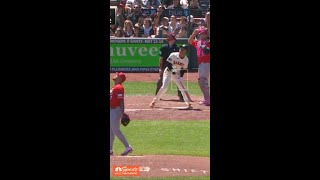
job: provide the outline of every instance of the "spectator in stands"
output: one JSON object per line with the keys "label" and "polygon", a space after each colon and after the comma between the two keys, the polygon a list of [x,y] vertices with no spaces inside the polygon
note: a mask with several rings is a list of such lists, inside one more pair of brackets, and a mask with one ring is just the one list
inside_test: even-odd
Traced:
{"label": "spectator in stands", "polygon": [[172,5],[172,0],[161,0],[161,4],[165,6],[166,7],[167,7],[171,5]]}
{"label": "spectator in stands", "polygon": [[144,20],[146,17],[144,16],[140,16],[137,23],[135,24],[138,24],[140,28],[140,33],[141,35],[144,34],[143,28]]}
{"label": "spectator in stands", "polygon": [[201,18],[199,21],[199,25],[202,26],[206,26],[206,23],[204,18]]}
{"label": "spectator in stands", "polygon": [[132,8],[136,5],[140,5],[138,6],[142,7],[144,6],[144,3],[141,1],[143,0],[127,0],[126,5],[127,6]]}
{"label": "spectator in stands", "polygon": [[182,8],[184,7],[180,4],[180,0],[173,0],[173,4],[167,7],[167,9],[173,9],[178,8]]}
{"label": "spectator in stands", "polygon": [[144,31],[142,36],[145,37],[152,37],[150,36],[154,34],[154,33],[153,29],[151,25],[152,25],[152,21],[151,18],[145,18],[144,21],[143,27],[143,31]]}
{"label": "spectator in stands", "polygon": [[122,28],[118,27],[115,32],[114,35],[114,37],[124,37],[123,33]]}
{"label": "spectator in stands", "polygon": [[203,16],[202,14],[203,12],[200,6],[199,5],[198,0],[190,0],[190,7],[189,5],[190,10],[190,14],[194,16],[192,17],[198,18],[202,18]]}
{"label": "spectator in stands", "polygon": [[163,38],[167,38],[170,33],[169,32],[169,27],[165,26],[163,26],[162,29],[162,36]]}
{"label": "spectator in stands", "polygon": [[127,16],[128,21],[129,20],[134,24],[136,24],[138,22],[139,18],[142,14],[141,7],[140,5],[135,5],[133,8],[133,12]]}
{"label": "spectator in stands", "polygon": [[157,15],[153,16],[153,18],[152,27],[155,33],[153,34],[158,34],[156,33],[158,28],[160,25],[160,17]]}
{"label": "spectator in stands", "polygon": [[157,9],[161,4],[159,0],[147,0],[146,3],[146,7],[149,9]]}
{"label": "spectator in stands", "polygon": [[139,18],[137,24],[138,22],[139,26],[141,26],[142,27],[144,23],[144,19],[147,17],[145,15],[141,15]]}
{"label": "spectator in stands", "polygon": [[132,22],[130,20],[126,20],[124,23],[124,27],[123,29],[124,33],[124,37],[131,37],[134,33],[134,28]]}
{"label": "spectator in stands", "polygon": [[161,22],[162,26],[166,26],[168,28],[168,32],[171,32],[171,27],[169,25],[169,18],[167,17],[163,17],[162,21]]}
{"label": "spectator in stands", "polygon": [[186,17],[184,16],[183,15],[180,19],[180,24],[179,22],[180,26],[181,27],[187,27],[188,25],[188,21]]}
{"label": "spectator in stands", "polygon": [[137,24],[135,24],[134,29],[134,34],[130,37],[142,37],[142,35],[140,29],[141,29],[139,25]]}
{"label": "spectator in stands", "polygon": [[125,6],[124,9],[124,13],[126,18],[129,14],[131,14],[132,9],[130,8],[132,7]]}
{"label": "spectator in stands", "polygon": [[164,16],[163,17],[163,12],[165,9],[166,8],[162,5],[160,5],[157,9],[156,15],[155,13],[152,17],[154,18],[154,16],[158,16],[159,17],[159,21],[162,21],[162,19]]}
{"label": "spectator in stands", "polygon": [[110,37],[114,37],[114,33],[111,27],[110,28]]}
{"label": "spectator in stands", "polygon": [[113,32],[114,33],[116,31],[117,27],[115,24],[112,24],[111,23],[110,28]]}
{"label": "spectator in stands", "polygon": [[188,38],[187,33],[187,27],[181,27],[177,35],[176,34],[176,38]]}
{"label": "spectator in stands", "polygon": [[181,5],[183,9],[187,9],[188,7],[188,0],[180,0],[180,5]]}
{"label": "spectator in stands", "polygon": [[165,26],[162,25],[158,27],[157,30],[155,37],[156,38],[163,38],[167,37],[168,32],[168,28],[169,27]]}
{"label": "spectator in stands", "polygon": [[119,27],[123,28],[124,24],[124,22],[126,19],[124,13],[124,6],[121,4],[120,4],[117,6],[117,10],[115,24],[118,28]]}
{"label": "spectator in stands", "polygon": [[172,33],[174,33],[174,35],[177,35],[179,31],[180,25],[177,21],[176,17],[173,15],[172,15],[170,19],[169,26],[171,30]]}
{"label": "spectator in stands", "polygon": [[188,28],[189,26],[192,33],[199,25],[195,22],[197,21],[193,18],[193,15],[190,15],[190,20],[188,26]]}
{"label": "spectator in stands", "polygon": [[120,0],[120,3],[124,5],[126,4],[127,0]]}

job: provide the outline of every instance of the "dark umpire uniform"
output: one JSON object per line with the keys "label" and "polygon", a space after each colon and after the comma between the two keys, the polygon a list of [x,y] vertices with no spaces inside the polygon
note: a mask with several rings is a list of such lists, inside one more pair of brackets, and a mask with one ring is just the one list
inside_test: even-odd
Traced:
{"label": "dark umpire uniform", "polygon": [[[160,73],[159,74],[159,78],[157,82],[157,87],[155,95],[156,94],[157,94],[162,85],[163,77],[163,72],[166,67],[168,67],[169,63],[169,62],[166,61],[169,56],[172,52],[179,52],[179,48],[175,42],[176,40],[175,36],[172,34],[168,34],[167,40],[167,44],[164,44],[160,49],[160,51],[159,56],[160,54],[159,63],[159,69]],[[178,88],[177,88],[179,99],[180,101],[184,101],[181,93]],[[181,70],[180,75],[182,78],[185,72]]]}

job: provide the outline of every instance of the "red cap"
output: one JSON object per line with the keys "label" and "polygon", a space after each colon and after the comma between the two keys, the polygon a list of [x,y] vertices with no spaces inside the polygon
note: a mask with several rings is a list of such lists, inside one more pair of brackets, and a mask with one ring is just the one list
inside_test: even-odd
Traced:
{"label": "red cap", "polygon": [[172,33],[168,33],[167,41],[168,39],[168,41],[175,40],[176,40],[175,35]]}
{"label": "red cap", "polygon": [[124,82],[126,79],[126,77],[124,73],[120,72],[121,73],[116,72],[116,75],[122,78],[122,82]]}

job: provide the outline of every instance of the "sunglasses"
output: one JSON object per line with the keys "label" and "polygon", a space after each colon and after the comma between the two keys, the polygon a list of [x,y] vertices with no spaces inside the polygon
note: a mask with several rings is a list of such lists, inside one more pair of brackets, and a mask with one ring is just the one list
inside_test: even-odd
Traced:
{"label": "sunglasses", "polygon": [[139,7],[133,7],[136,8],[141,8]]}

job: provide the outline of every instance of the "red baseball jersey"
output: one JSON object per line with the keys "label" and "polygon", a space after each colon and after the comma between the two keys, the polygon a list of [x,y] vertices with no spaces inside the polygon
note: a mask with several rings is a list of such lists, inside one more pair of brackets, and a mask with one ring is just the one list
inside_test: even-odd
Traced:
{"label": "red baseball jersey", "polygon": [[124,98],[124,89],[122,85],[123,84],[118,84],[114,86],[113,86],[111,90],[110,91],[110,106],[111,108],[115,108],[119,106],[120,106],[120,100],[123,100]]}
{"label": "red baseball jersey", "polygon": [[198,64],[203,63],[210,63],[210,54],[205,55],[203,51],[200,47],[201,45],[205,45],[210,48],[210,42],[204,41],[199,41],[195,40],[192,44],[192,46],[194,46],[196,48],[197,52],[198,60]]}

